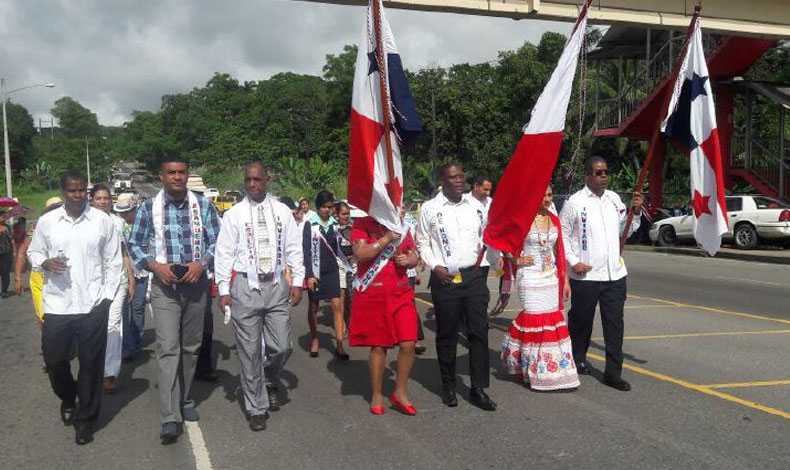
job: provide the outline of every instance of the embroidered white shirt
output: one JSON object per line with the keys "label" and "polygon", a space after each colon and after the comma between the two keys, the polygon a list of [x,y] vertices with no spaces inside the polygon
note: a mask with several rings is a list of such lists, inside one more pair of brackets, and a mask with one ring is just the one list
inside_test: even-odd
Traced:
{"label": "embroidered white shirt", "polygon": [[[601,197],[597,196],[587,186],[569,197],[562,209],[560,215],[566,259],[568,264],[568,274],[571,279],[594,281],[614,281],[627,276],[627,270],[620,253],[620,237],[628,215],[628,210],[617,193],[607,190]],[[580,262],[591,266],[592,270],[582,276],[576,275],[570,268]],[[634,217],[629,235],[639,228],[639,217]]]}
{"label": "embroidered white shirt", "polygon": [[112,300],[120,285],[123,266],[120,236],[116,225],[108,214],[87,205],[85,210],[76,220],[67,215],[64,206],[42,216],[38,221],[28,252],[28,257],[34,270],[43,271],[42,265],[45,260],[58,257],[60,250],[67,259],[68,268],[65,273],[57,274],[46,272],[43,290],[43,311],[47,314],[87,314],[104,299]]}
{"label": "embroidered white shirt", "polygon": [[[245,196],[243,200],[225,212],[217,242],[214,263],[216,280],[220,295],[229,295],[231,272],[244,273],[248,272],[249,257],[245,232],[245,224],[250,223],[253,227],[257,222],[257,208],[259,204]],[[291,270],[293,277],[293,286],[301,287],[303,283],[305,272],[303,261],[302,242],[302,234],[298,229],[291,211],[288,207],[276,200],[269,194],[260,204],[266,206],[264,211],[273,251],[276,246],[276,222],[273,218],[273,214],[280,218],[283,229],[283,238],[281,248],[284,262]],[[254,220],[250,220],[251,207]],[[257,241],[253,236],[253,242],[257,245]],[[268,209],[270,204],[273,210]]]}
{"label": "embroidered white shirt", "polygon": [[[421,257],[429,269],[433,270],[437,266],[445,266],[440,233],[440,224],[444,227],[447,237],[447,242],[452,253],[458,260],[457,265],[459,269],[471,267],[476,264],[479,253],[483,246],[482,239],[482,233],[487,221],[485,209],[474,197],[462,197],[460,203],[452,203],[440,191],[434,198],[424,203],[422,207],[416,233],[416,243]],[[490,248],[485,252],[488,263],[494,262],[499,256],[499,252]],[[442,224],[437,220],[441,213]]]}

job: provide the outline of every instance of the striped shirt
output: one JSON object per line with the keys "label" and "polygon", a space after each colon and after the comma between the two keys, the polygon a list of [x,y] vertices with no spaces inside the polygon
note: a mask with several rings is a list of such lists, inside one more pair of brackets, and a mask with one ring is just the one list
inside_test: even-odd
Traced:
{"label": "striped shirt", "polygon": [[[189,203],[187,196],[181,201],[172,200],[165,192],[164,197],[163,223],[167,263],[180,264],[186,264],[193,261]],[[150,198],[138,209],[128,242],[130,256],[135,267],[140,270],[147,269],[151,261],[155,261],[154,255],[155,233],[152,214],[152,209],[154,198]],[[216,242],[220,227],[218,215],[214,207],[207,198],[196,194],[199,203],[203,227],[203,254],[199,262],[205,267],[213,261]]]}

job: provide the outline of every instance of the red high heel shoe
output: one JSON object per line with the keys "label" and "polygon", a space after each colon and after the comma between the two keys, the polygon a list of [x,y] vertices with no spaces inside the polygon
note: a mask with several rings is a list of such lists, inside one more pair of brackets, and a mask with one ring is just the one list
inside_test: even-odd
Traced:
{"label": "red high heel shoe", "polygon": [[413,416],[417,414],[417,409],[411,404],[408,405],[403,403],[398,400],[394,393],[389,396],[390,403],[397,409],[403,413],[407,415]]}
{"label": "red high heel shoe", "polygon": [[379,407],[370,407],[370,412],[375,415],[383,415],[385,411],[384,405]]}

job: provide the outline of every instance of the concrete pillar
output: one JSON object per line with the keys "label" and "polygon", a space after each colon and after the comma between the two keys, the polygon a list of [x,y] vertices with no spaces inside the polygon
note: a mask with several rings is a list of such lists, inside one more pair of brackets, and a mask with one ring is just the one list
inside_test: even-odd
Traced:
{"label": "concrete pillar", "polygon": [[719,133],[722,156],[722,165],[724,182],[725,188],[732,189],[733,179],[731,174],[732,158],[732,144],[734,125],[733,121],[734,99],[732,88],[726,84],[716,84],[716,112],[717,126]]}

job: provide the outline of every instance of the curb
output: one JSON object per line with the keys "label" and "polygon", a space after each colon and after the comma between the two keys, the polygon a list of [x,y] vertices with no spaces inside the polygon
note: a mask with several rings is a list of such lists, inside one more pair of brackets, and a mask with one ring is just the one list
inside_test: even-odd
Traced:
{"label": "curb", "polygon": [[[715,258],[768,263],[777,264],[790,264],[790,256],[785,255],[781,256],[773,254],[758,254],[761,252],[749,251],[740,252],[726,250],[728,251],[721,251],[716,254]],[[695,256],[706,258],[711,258],[706,253],[699,249],[695,248],[663,247],[655,247],[640,245],[626,245],[625,251],[649,252],[678,255]]]}

